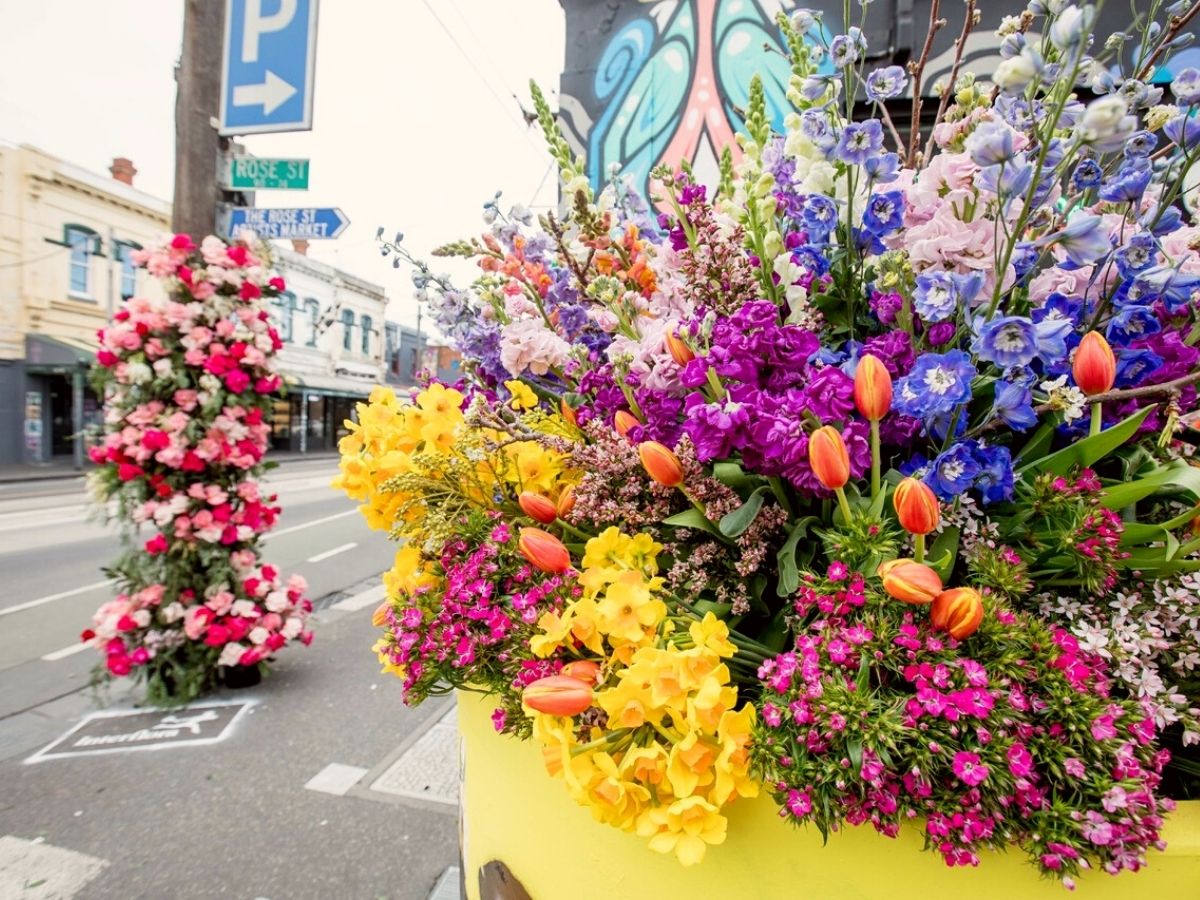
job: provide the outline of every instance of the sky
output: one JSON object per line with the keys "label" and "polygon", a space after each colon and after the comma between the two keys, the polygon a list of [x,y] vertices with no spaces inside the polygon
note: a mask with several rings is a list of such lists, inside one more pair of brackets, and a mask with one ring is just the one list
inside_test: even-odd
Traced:
{"label": "sky", "polygon": [[[479,232],[483,202],[503,189],[502,203],[546,206],[555,200],[555,175],[540,136],[523,123],[515,94],[530,109],[527,84],[531,78],[554,93],[565,55],[563,13],[557,0],[327,0],[320,4],[313,131],[247,137],[242,140],[254,155],[311,159],[308,192],[258,192],[257,206],[340,206],[352,224],[337,241],[313,241],[309,254],[386,287],[390,300],[388,318],[415,324],[416,308],[406,270],[395,271],[380,255],[373,238],[378,226],[405,232],[405,243],[419,256],[444,242]],[[175,69],[182,36],[183,0],[0,0],[0,140],[29,144],[96,172],[106,173],[113,156],[128,156],[138,168],[134,186],[168,200],[173,192]]]}

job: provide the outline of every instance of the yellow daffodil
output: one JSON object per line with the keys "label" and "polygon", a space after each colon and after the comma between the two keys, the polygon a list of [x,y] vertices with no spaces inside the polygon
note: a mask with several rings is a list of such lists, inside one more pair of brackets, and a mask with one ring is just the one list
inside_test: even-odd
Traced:
{"label": "yellow daffodil", "polygon": [[608,587],[598,605],[600,616],[599,626],[606,635],[619,641],[638,644],[646,640],[648,634],[666,614],[666,605],[652,596],[649,587],[638,572],[628,572]]}
{"label": "yellow daffodil", "polygon": [[529,386],[518,380],[510,380],[503,383],[511,395],[509,403],[515,410],[527,410],[535,408],[539,402],[537,396]]}
{"label": "yellow daffodil", "polygon": [[669,806],[648,809],[638,818],[637,833],[641,836],[650,838],[649,847],[658,852],[675,854],[680,863],[686,866],[695,865],[703,859],[708,845],[724,843],[726,835],[727,822],[714,805],[697,796],[690,796],[676,801]]}
{"label": "yellow daffodil", "polygon": [[697,647],[703,647],[719,656],[727,658],[735,655],[737,649],[729,640],[729,630],[726,624],[711,612],[707,612],[702,620],[694,622],[689,626],[689,633]]}

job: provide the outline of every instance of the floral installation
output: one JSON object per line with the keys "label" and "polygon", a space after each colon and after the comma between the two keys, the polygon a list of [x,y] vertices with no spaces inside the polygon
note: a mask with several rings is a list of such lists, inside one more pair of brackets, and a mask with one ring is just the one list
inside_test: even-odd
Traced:
{"label": "floral installation", "polygon": [[98,467],[89,477],[90,492],[100,509],[113,508],[127,550],[107,571],[117,584],[117,596],[100,607],[83,636],[103,654],[100,679],[131,677],[144,681],[152,704],[183,703],[212,688],[232,670],[261,670],[288,642],[311,642],[307,619],[312,608],[302,576],[286,578],[261,559],[259,540],[276,522],[281,509],[257,480],[266,469],[270,409],[283,383],[272,361],[282,342],[269,320],[269,300],[284,289],[283,280],[271,273],[266,248],[247,238],[230,244],[210,235],[197,247],[188,235],[166,235],[158,245],[135,251],[134,259],[162,284],[162,290],[126,301],[102,331],[92,382],[105,399],[104,438],[89,454]]}
{"label": "floral installation", "polygon": [[[1092,6],[1036,2],[1001,26],[1003,59],[989,85],[954,67],[929,138],[901,139],[890,104],[920,78],[924,63],[866,71],[867,42],[858,27],[827,40],[807,9],[777,20],[793,56],[784,134],[771,133],[761,83],[748,85],[745,133],[722,155],[720,184],[699,185],[688,168],[655,171],[656,196],[642,200],[619,182],[594,192],[535,86],[535,108],[563,180],[563,209],[541,217],[487,203],[485,233],[436,252],[475,260],[481,274],[464,290],[408,253],[399,234],[382,252],[413,266],[416,291],[467,361],[461,383],[429,385],[402,400],[383,388],[359,408],[335,484],[362,502],[369,523],[403,542],[374,622],[383,630],[375,649],[413,702],[448,689],[483,691],[494,700],[496,731],[539,743],[549,771],[593,816],[693,865],[726,836],[728,805],[762,790],[776,798],[782,818],[827,832],[864,823],[891,837],[910,821],[949,865],[986,865],[985,849],[1020,848],[1043,874],[1070,887],[1084,869],[1115,873],[1151,864],[1175,800],[1200,795],[1200,537],[1200,469],[1191,464],[1200,362],[1200,226],[1189,224],[1179,193],[1200,149],[1200,73],[1187,68],[1164,90],[1149,81],[1200,6],[1179,2],[1102,43],[1091,36]],[[853,120],[860,89],[870,106],[866,120]],[[974,22],[970,3],[958,54]]]}

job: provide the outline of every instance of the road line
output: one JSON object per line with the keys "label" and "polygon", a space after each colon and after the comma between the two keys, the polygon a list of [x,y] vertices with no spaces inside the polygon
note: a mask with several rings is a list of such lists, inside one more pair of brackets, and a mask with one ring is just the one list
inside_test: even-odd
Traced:
{"label": "road line", "polygon": [[331,609],[355,611],[372,606],[376,606],[387,597],[387,588],[381,584],[339,601],[331,605]]}
{"label": "road line", "polygon": [[94,649],[93,645],[89,642],[81,641],[61,649],[44,655],[40,658],[45,661],[57,661],[69,657],[85,650]]}
{"label": "road line", "polygon": [[88,592],[113,584],[112,580],[103,580],[74,589],[46,596],[20,604],[0,609],[0,617],[33,608],[62,599]]}
{"label": "road line", "polygon": [[331,763],[310,779],[304,786],[307,789],[337,796],[344,796],[348,790],[361,780],[367,773],[368,769],[336,763]]}
{"label": "road line", "polygon": [[358,509],[352,509],[343,512],[270,533],[263,538],[264,543],[274,538],[308,528],[323,524],[353,515],[358,514]]}
{"label": "road line", "polygon": [[354,548],[358,546],[358,542],[350,542],[343,545],[313,556],[307,559],[306,562],[311,563],[317,563]]}

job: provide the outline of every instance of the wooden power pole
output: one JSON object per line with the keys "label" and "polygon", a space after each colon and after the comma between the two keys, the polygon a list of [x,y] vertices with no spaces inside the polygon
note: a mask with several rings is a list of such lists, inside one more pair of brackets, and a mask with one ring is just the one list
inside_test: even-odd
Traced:
{"label": "wooden power pole", "polygon": [[197,241],[215,231],[217,203],[220,195],[217,170],[220,139],[213,122],[219,111],[224,32],[225,0],[184,0],[185,13],[181,56],[176,70],[177,90],[176,113],[176,163],[172,226],[175,232],[189,233]]}

